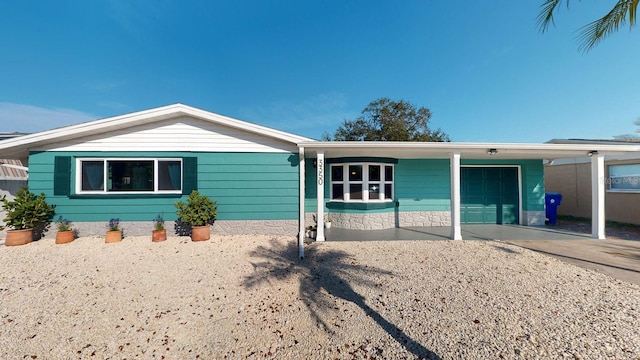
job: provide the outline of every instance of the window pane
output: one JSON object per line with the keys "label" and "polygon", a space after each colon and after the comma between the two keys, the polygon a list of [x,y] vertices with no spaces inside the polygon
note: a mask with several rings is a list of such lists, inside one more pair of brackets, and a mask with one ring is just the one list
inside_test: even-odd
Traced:
{"label": "window pane", "polygon": [[375,200],[376,199],[380,199],[380,188],[379,184],[375,183],[373,184],[369,184],[369,199]]}
{"label": "window pane", "polygon": [[362,188],[362,184],[352,184],[349,186],[350,190],[350,199],[353,200],[361,200],[363,199]]}
{"label": "window pane", "polygon": [[385,199],[391,199],[393,198],[392,189],[392,184],[385,184]]}
{"label": "window pane", "polygon": [[153,161],[108,161],[107,165],[108,175],[108,191],[153,191],[154,187],[153,178]]}
{"label": "window pane", "polygon": [[158,190],[181,190],[182,170],[181,162],[177,160],[173,161],[158,161]]}
{"label": "window pane", "polygon": [[626,165],[613,165],[609,166],[609,175],[612,177],[625,176],[632,175],[636,175],[640,176],[640,164],[630,164]]}
{"label": "window pane", "polygon": [[640,176],[623,176],[621,177],[610,177],[610,189],[615,190],[627,190],[640,191]]}
{"label": "window pane", "polygon": [[104,190],[104,161],[82,161],[81,165],[82,171],[82,183],[81,190],[85,191],[89,191]]}
{"label": "window pane", "polygon": [[343,175],[343,166],[332,166],[331,169],[331,180],[334,181],[342,181],[344,180]]}
{"label": "window pane", "polygon": [[393,181],[393,167],[391,166],[385,166],[385,181]]}
{"label": "window pane", "polygon": [[381,170],[379,165],[369,165],[369,181],[380,181],[381,177]]}
{"label": "window pane", "polygon": [[344,185],[342,184],[333,184],[332,187],[332,199],[340,200],[344,200]]}
{"label": "window pane", "polygon": [[349,181],[362,181],[362,165],[350,165],[349,168]]}

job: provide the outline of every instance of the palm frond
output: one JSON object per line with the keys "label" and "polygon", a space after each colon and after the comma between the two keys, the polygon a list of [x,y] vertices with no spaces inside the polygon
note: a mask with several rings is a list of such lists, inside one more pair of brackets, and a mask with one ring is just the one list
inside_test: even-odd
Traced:
{"label": "palm frond", "polygon": [[[537,18],[537,26],[540,32],[543,33],[547,30],[550,24],[554,24],[554,18],[553,16],[556,9],[562,2],[564,0],[546,0],[541,6],[542,9]],[[569,5],[569,0],[567,0],[567,8]]]}
{"label": "palm frond", "polygon": [[632,28],[636,20],[636,11],[639,0],[619,0],[609,13],[608,13],[603,17],[583,27],[581,33],[578,37],[581,43],[580,48],[581,51],[586,52],[590,50],[603,39],[619,29],[620,25],[626,24],[627,13],[629,13],[629,21]]}

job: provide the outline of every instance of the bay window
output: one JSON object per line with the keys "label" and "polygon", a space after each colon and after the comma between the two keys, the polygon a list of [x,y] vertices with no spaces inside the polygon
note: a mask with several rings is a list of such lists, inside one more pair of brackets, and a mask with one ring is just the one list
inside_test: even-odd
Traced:
{"label": "bay window", "polygon": [[343,163],[339,164],[332,164],[330,172],[330,190],[331,201],[358,202],[379,202],[392,201],[393,197],[393,165],[388,164],[370,163]]}

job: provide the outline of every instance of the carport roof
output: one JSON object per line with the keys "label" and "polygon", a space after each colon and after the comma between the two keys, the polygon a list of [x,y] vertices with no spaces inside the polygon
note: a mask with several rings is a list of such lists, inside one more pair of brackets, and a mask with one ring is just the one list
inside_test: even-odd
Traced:
{"label": "carport roof", "polygon": [[[640,144],[632,145],[588,144],[551,144],[547,143],[541,144],[519,143],[471,143],[441,142],[394,142],[372,141],[313,141],[298,143],[298,148],[304,148],[306,156],[313,156],[322,150],[327,158],[358,156],[402,158],[449,158],[452,153],[460,153],[462,159],[545,159],[574,158],[588,156],[594,152],[603,156],[621,155],[640,152]],[[497,153],[490,155],[490,149],[495,149]]]}

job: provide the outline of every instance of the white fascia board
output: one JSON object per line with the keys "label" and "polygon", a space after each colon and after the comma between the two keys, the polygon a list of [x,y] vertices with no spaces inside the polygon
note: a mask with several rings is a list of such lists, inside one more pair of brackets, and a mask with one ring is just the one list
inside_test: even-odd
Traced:
{"label": "white fascia board", "polygon": [[640,153],[640,145],[579,144],[555,144],[507,143],[465,143],[443,142],[386,142],[366,141],[322,142],[317,141],[311,142],[298,143],[298,147],[303,147],[309,150],[358,150],[365,151],[369,149],[394,151],[422,150],[426,152],[443,153],[459,152],[463,154],[486,154],[489,149],[497,149],[497,154],[491,158],[500,159],[500,154],[507,155],[526,155],[530,158],[534,157],[547,159],[573,157],[582,157],[593,151],[607,155],[620,155],[628,153]]}
{"label": "white fascia board", "polygon": [[83,123],[54,129],[0,141],[0,150],[7,149],[9,154],[12,149],[16,149],[15,154],[28,148],[43,144],[103,133],[117,129],[121,129],[185,115],[195,117],[207,121],[263,135],[293,144],[314,140],[309,138],[300,136],[220,115],[188,106],[179,103],[166,106]]}

